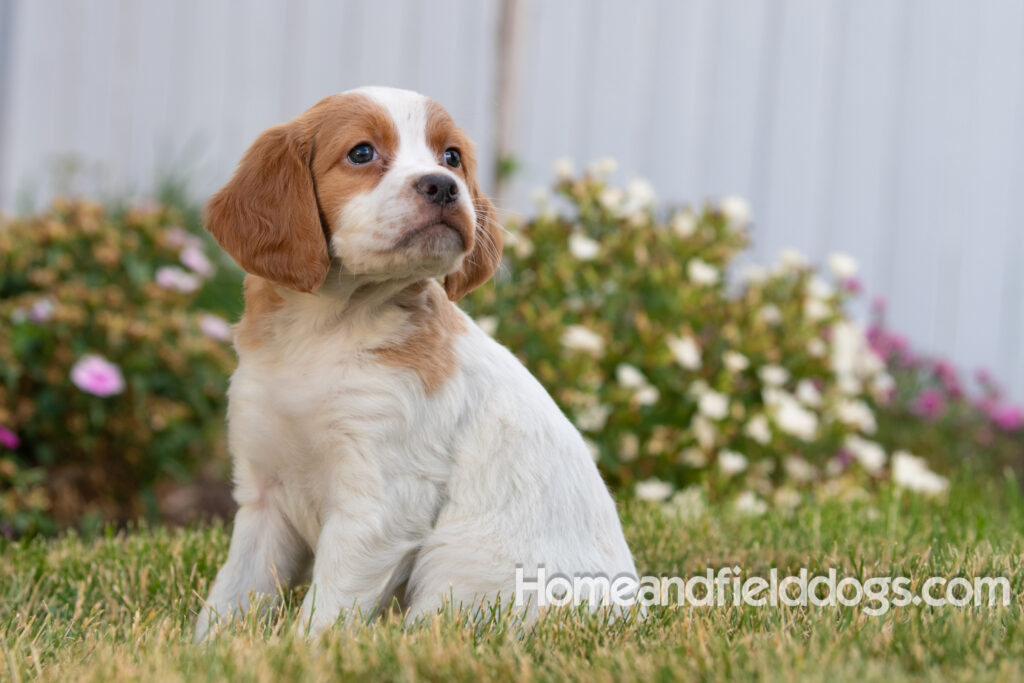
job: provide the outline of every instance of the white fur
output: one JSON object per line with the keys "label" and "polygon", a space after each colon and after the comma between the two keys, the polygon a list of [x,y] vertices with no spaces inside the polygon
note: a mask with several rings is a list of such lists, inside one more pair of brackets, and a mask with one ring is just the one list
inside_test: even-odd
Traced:
{"label": "white fur", "polygon": [[[312,560],[312,584],[301,610],[312,634],[320,633],[356,606],[367,616],[388,605],[397,589],[409,618],[434,612],[449,597],[469,607],[500,596],[505,604],[513,598],[517,564],[531,577],[541,565],[551,574],[637,574],[612,500],[581,437],[547,393],[509,351],[490,338],[462,313],[467,331],[456,338],[457,373],[430,395],[414,371],[382,364],[370,351],[400,337],[410,314],[389,300],[408,280],[404,274],[366,294],[364,277],[332,271],[320,292],[310,295],[277,288],[286,303],[274,320],[273,342],[257,349],[241,349],[229,392],[229,442],[235,464],[236,496],[239,506],[227,561],[218,574],[196,626],[196,640],[203,640],[214,622],[247,610],[254,595],[276,595],[277,589],[303,579]],[[412,95],[376,89],[370,92],[386,104],[403,132],[403,149],[423,153],[414,137],[421,129]],[[415,162],[399,168],[423,168]]]}

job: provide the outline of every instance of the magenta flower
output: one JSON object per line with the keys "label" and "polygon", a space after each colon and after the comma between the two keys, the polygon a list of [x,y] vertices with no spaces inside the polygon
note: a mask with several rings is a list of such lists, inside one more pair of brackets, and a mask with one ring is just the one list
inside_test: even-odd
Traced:
{"label": "magenta flower", "polygon": [[20,439],[14,432],[0,424],[0,444],[10,450],[16,450],[20,444]]}
{"label": "magenta flower", "polygon": [[72,367],[70,375],[72,381],[78,388],[87,393],[102,397],[106,397],[118,394],[124,390],[125,384],[123,376],[119,367],[111,363],[101,356],[94,354],[85,355]]}
{"label": "magenta flower", "polygon": [[914,400],[910,409],[916,414],[929,419],[938,419],[945,411],[945,399],[943,395],[939,390],[932,388],[928,388],[923,390]]}
{"label": "magenta flower", "polygon": [[213,275],[215,268],[199,246],[189,245],[184,248],[179,256],[181,263],[197,274],[203,277],[209,277]]}
{"label": "magenta flower", "polygon": [[855,277],[848,277],[842,281],[842,288],[847,292],[851,294],[860,294],[863,290],[863,284],[859,278]]}
{"label": "magenta flower", "polygon": [[201,281],[196,275],[189,273],[182,269],[176,266],[167,266],[159,268],[156,272],[156,281],[159,286],[165,289],[186,293],[191,293],[198,289],[201,285]]}
{"label": "magenta flower", "polygon": [[1005,431],[1015,431],[1024,426],[1024,411],[1019,406],[1009,405],[995,405],[988,412],[990,418],[997,426]]}
{"label": "magenta flower", "polygon": [[211,314],[205,314],[199,320],[198,324],[201,332],[207,337],[215,340],[227,342],[231,340],[232,336],[232,332],[231,325],[221,317]]}

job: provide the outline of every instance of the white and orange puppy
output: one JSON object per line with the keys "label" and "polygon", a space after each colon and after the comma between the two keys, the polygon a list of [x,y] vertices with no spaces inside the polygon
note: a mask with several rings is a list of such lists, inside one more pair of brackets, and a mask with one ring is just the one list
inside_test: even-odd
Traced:
{"label": "white and orange puppy", "polygon": [[238,509],[228,555],[197,621],[196,640],[203,640],[214,623],[245,612],[254,596],[270,594],[312,573],[301,616],[316,635],[354,608],[369,616],[396,600],[410,618],[435,611],[448,598],[468,606],[514,595],[516,566],[533,578],[541,565],[548,574],[636,575],[613,502],[580,435],[529,371],[452,303],[491,277],[499,263],[502,240],[491,203],[479,191],[472,143],[439,104],[414,92],[384,88],[366,88],[329,96],[291,122],[265,131],[244,155],[234,177],[208,204],[207,229],[246,272],[244,314],[235,331],[239,365],[230,383],[228,421]]}

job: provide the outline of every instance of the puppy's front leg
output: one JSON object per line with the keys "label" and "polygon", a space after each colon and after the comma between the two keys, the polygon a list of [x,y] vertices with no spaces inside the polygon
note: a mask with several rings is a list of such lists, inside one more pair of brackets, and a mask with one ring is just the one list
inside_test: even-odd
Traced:
{"label": "puppy's front leg", "polygon": [[357,608],[364,618],[373,615],[382,607],[381,601],[391,597],[384,594],[397,583],[395,574],[403,564],[402,560],[414,549],[415,544],[386,520],[372,514],[356,516],[336,512],[327,517],[316,547],[311,586],[302,605],[302,622],[310,637],[316,637],[332,626],[344,609],[348,618],[353,617]]}
{"label": "puppy's front leg", "polygon": [[243,505],[236,514],[227,560],[218,573],[197,621],[194,641],[198,643],[204,641],[213,625],[249,611],[253,597],[276,596],[279,585],[286,587],[296,580],[308,565],[309,550],[271,501],[261,501]]}

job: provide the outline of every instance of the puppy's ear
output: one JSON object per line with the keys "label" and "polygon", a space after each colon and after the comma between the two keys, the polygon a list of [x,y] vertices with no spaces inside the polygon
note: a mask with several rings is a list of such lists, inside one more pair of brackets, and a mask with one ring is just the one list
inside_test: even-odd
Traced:
{"label": "puppy's ear", "polygon": [[231,257],[246,271],[300,292],[314,292],[323,282],[329,268],[328,246],[321,224],[309,161],[309,143],[303,137],[297,124],[291,123],[273,127],[263,132],[245,153],[231,180],[211,199],[207,207],[206,228]]}
{"label": "puppy's ear", "polygon": [[481,191],[476,175],[476,161],[471,149],[469,154],[463,154],[463,163],[476,217],[473,248],[465,255],[460,269],[447,275],[444,282],[445,291],[450,300],[457,301],[492,277],[500,264],[503,242],[502,230],[497,220],[497,213],[492,203]]}

